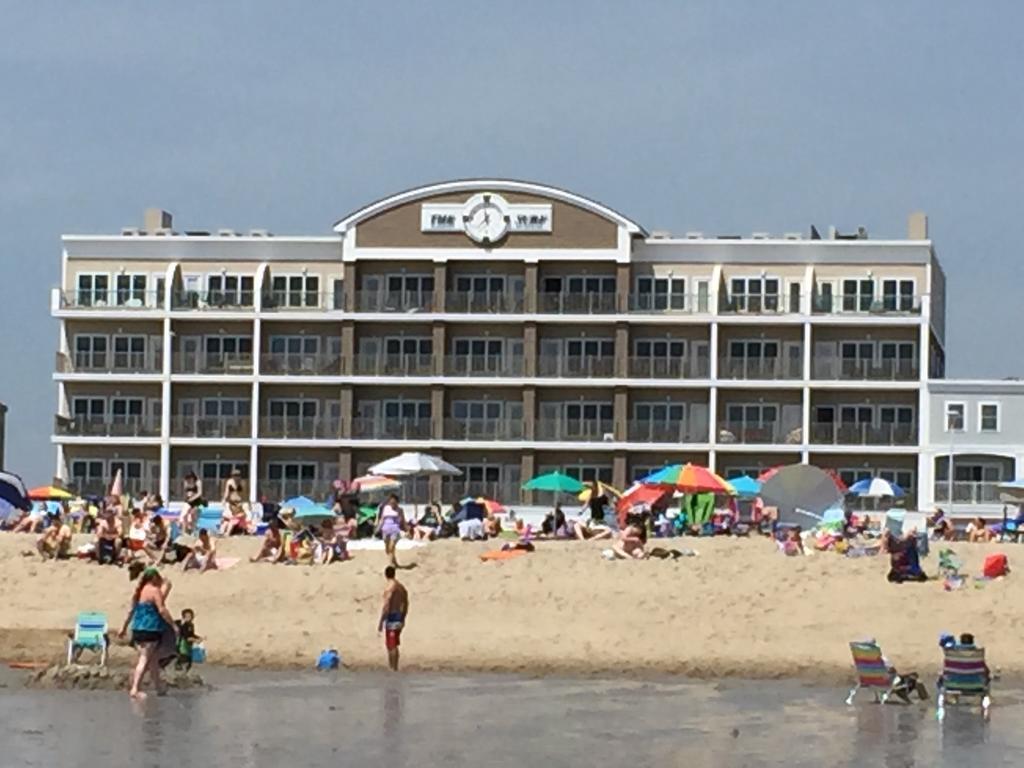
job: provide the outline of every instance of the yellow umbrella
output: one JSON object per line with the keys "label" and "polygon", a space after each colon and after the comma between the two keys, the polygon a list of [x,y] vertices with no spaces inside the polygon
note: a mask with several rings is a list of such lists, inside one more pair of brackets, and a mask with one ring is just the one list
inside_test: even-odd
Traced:
{"label": "yellow umbrella", "polygon": [[[599,495],[603,495],[612,499],[617,499],[622,496],[622,492],[611,486],[602,482],[598,481],[596,487]],[[589,501],[595,486],[595,483],[590,483],[579,493],[578,498],[581,502],[585,503]]]}

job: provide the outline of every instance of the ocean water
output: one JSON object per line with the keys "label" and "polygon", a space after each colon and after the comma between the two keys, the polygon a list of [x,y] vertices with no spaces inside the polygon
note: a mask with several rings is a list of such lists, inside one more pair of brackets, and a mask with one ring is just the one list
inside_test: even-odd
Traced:
{"label": "ocean water", "polygon": [[195,768],[357,765],[420,768],[447,766],[630,766],[745,767],[754,766],[950,766],[980,768],[1021,765],[1024,755],[1024,705],[1019,691],[997,689],[991,719],[986,724],[977,712],[950,710],[944,723],[936,722],[933,706],[877,706],[868,701],[845,707],[846,690],[787,682],[723,682],[530,679],[507,677],[303,673],[226,679],[210,691],[176,693],[135,705],[123,693],[26,691],[12,686],[0,692],[0,766],[78,765]]}

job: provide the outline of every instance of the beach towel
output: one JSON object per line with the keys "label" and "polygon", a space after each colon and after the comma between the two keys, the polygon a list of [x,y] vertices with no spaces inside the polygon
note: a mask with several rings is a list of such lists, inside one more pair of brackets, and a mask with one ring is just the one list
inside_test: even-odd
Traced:
{"label": "beach towel", "polygon": [[479,555],[480,559],[485,562],[490,561],[501,561],[514,559],[529,553],[523,549],[509,549],[507,550],[495,550],[486,552]]}
{"label": "beach towel", "polygon": [[[384,551],[384,542],[376,539],[358,539],[347,542],[347,549],[350,551]],[[428,542],[422,541],[415,541],[408,539],[400,539],[396,544],[397,551],[404,551],[426,546]]]}

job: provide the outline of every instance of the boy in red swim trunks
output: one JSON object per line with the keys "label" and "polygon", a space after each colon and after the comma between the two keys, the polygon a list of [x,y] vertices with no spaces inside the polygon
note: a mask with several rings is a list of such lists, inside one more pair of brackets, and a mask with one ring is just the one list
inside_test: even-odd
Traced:
{"label": "boy in red swim trunks", "polygon": [[409,605],[408,593],[405,587],[395,578],[396,570],[394,566],[389,565],[385,570],[384,574],[387,581],[387,587],[383,595],[383,601],[381,613],[378,625],[378,632],[384,632],[389,666],[392,671],[398,671],[399,665],[399,654],[400,636],[408,615]]}

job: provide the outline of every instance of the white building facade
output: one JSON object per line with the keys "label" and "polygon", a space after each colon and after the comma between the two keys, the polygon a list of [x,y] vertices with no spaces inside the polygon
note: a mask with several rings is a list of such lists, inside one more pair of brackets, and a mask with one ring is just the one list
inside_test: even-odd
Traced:
{"label": "white building facade", "polygon": [[[109,236],[69,235],[64,238],[62,285],[53,292],[52,312],[61,322],[57,362],[56,473],[84,492],[99,492],[119,468],[132,488],[155,488],[174,498],[186,471],[216,483],[237,467],[248,477],[252,498],[326,493],[334,478],[349,478],[402,449],[436,451],[463,469],[463,478],[409,486],[406,493],[420,501],[483,493],[514,504],[531,501],[519,488],[531,475],[554,468],[621,485],[665,463],[695,461],[730,476],[801,460],[836,470],[848,481],[879,474],[908,487],[914,504],[935,503],[945,431],[935,398],[945,397],[945,282],[921,213],[910,216],[906,240],[869,240],[865,232],[740,237],[656,234],[606,206],[562,189],[524,182],[491,179],[447,182],[413,189],[371,204],[340,220],[326,237],[278,237],[266,232],[176,232],[166,213],[149,210],[145,227]],[[984,393],[964,403],[972,423]]]}

